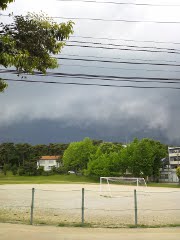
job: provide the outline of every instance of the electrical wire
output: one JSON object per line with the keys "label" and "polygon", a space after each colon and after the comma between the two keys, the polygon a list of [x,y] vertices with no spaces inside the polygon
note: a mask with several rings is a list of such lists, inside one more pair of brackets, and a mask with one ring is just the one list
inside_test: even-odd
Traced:
{"label": "electrical wire", "polygon": [[144,40],[135,40],[131,39],[117,38],[111,38],[101,37],[97,37],[83,36],[73,35],[69,37],[74,38],[79,38],[88,39],[103,40],[118,41],[136,42],[149,43],[164,44],[171,44],[180,45],[180,42],[176,42],[164,41],[160,41]]}
{"label": "electrical wire", "polygon": [[90,3],[105,4],[109,4],[122,5],[126,5],[141,6],[159,7],[180,7],[180,5],[178,4],[159,4],[143,3],[138,3],[126,2],[122,2],[108,1],[104,1],[88,0],[83,1],[85,0],[58,0],[56,1],[63,2],[75,2]]}
{"label": "electrical wire", "polygon": [[151,49],[149,50],[154,49],[161,50],[174,51],[178,51],[176,52],[180,51],[180,49],[174,48],[170,48],[158,47],[144,46],[132,45],[116,44],[108,43],[94,42],[86,41],[70,40],[72,41],[67,41],[67,43],[81,43],[86,44],[101,45],[109,46],[120,47],[125,47],[134,48],[143,49],[141,48],[146,49]]}
{"label": "electrical wire", "polygon": [[99,59],[97,58],[104,59],[118,59],[129,60],[140,61],[138,60],[143,61],[156,61],[154,62],[160,61],[168,63],[179,63],[180,65],[180,62],[174,60],[170,60],[158,59],[159,60],[154,59],[150,59],[136,58],[126,58],[122,57],[124,58],[120,57],[111,57],[107,56],[109,57],[104,56],[103,58],[103,56],[87,55],[71,54],[66,54],[60,53],[62,54],[58,54],[54,56],[69,56],[82,57],[95,58]]}
{"label": "electrical wire", "polygon": [[34,83],[52,84],[67,85],[87,86],[92,86],[105,87],[122,88],[128,88],[145,89],[165,89],[180,90],[180,87],[162,86],[142,86],[124,85],[105,84],[89,83],[69,82],[45,81],[39,80],[41,81],[30,80],[26,80],[8,79],[3,79],[7,81],[17,82]]}
{"label": "electrical wire", "polygon": [[123,60],[125,61],[118,61],[106,60],[92,59],[80,58],[76,58],[60,57],[54,57],[57,59],[69,60],[76,61],[93,62],[110,63],[125,64],[142,65],[160,66],[165,66],[176,67],[180,67],[180,63],[176,64],[166,63],[159,63],[143,62],[134,62]]}
{"label": "electrical wire", "polygon": [[96,46],[85,45],[71,44],[66,44],[66,46],[73,47],[88,48],[100,49],[111,50],[129,51],[142,52],[157,53],[163,53],[174,54],[178,54],[179,56],[180,52],[174,51],[166,51],[152,50],[142,49],[126,48],[118,48],[114,47],[108,48],[110,47]]}
{"label": "electrical wire", "polygon": [[[119,81],[126,80],[133,81],[137,80],[138,82],[142,82],[142,81],[139,80],[145,80],[144,82],[148,82],[149,83],[154,82],[158,82],[165,81],[162,83],[180,83],[180,78],[175,78],[153,77],[132,76],[134,77],[125,76],[107,75],[86,74],[79,73],[75,74],[71,73],[51,72],[46,72],[48,73],[44,74],[40,72],[36,72],[33,74],[28,74],[28,76],[45,76],[43,77],[52,76],[60,77],[77,78],[90,79],[99,80],[97,79],[112,81]],[[19,73],[15,70],[1,70],[0,73],[10,73],[17,74]],[[169,81],[173,81],[173,82],[169,82]],[[177,82],[174,82],[175,80]],[[147,81],[148,80],[150,81]]]}
{"label": "electrical wire", "polygon": [[[180,21],[162,21],[146,20],[136,20],[120,19],[111,19],[95,18],[78,17],[72,17],[56,16],[51,16],[52,19],[57,19],[74,20],[80,20],[95,21],[112,22],[116,22],[133,23],[146,23],[163,24],[180,24]],[[1,12],[0,16],[14,17],[16,17],[10,14],[2,14]]]}

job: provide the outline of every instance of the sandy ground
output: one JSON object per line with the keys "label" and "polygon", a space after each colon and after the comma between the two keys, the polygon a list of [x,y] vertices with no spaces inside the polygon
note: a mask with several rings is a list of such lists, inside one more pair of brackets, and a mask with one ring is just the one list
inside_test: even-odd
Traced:
{"label": "sandy ground", "polygon": [[154,239],[163,240],[180,240],[180,228],[176,228],[154,229],[103,229],[73,228],[65,228],[38,226],[17,225],[15,224],[0,224],[0,239],[3,240],[25,240],[23,239],[29,240],[33,239],[44,240],[55,240],[59,239],[64,240],[101,240],[99,239],[107,240],[111,239],[112,240],[145,240],[143,239],[150,240]]}
{"label": "sandy ground", "polygon": [[[82,187],[85,188],[85,223],[90,223],[98,227],[107,226],[117,227],[135,224],[134,223],[134,189],[129,188],[129,189],[118,186],[112,186],[112,197],[104,197],[99,194],[99,185],[95,184],[46,184],[40,185],[37,184],[33,185],[0,185],[0,221],[13,222],[28,222],[29,224],[32,186],[35,188],[34,217],[34,223],[46,224],[77,223],[81,223],[81,193]],[[180,224],[180,209],[179,205],[180,193],[180,189],[164,188],[147,188],[145,192],[137,192],[138,210],[138,223],[146,225],[155,225]],[[107,195],[107,191],[102,194]]]}

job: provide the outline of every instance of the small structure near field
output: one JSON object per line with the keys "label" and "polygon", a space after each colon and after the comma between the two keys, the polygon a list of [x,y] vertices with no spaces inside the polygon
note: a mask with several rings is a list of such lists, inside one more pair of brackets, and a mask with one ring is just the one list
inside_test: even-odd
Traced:
{"label": "small structure near field", "polygon": [[165,158],[161,160],[162,164],[162,168],[160,170],[160,182],[171,182],[178,183],[179,181],[179,180],[176,174],[176,170],[180,165],[180,147],[168,147],[168,158]]}
{"label": "small structure near field", "polygon": [[37,162],[37,168],[42,167],[44,167],[44,171],[49,171],[54,167],[58,168],[59,167],[63,164],[60,161],[61,156],[42,156]]}

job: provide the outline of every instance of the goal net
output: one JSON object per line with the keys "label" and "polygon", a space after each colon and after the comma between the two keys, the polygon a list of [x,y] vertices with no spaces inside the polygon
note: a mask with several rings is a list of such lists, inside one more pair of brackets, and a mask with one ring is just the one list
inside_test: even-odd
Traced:
{"label": "goal net", "polygon": [[117,177],[100,177],[100,194],[101,196],[110,197],[116,197],[121,196],[128,193],[133,194],[134,189],[135,189],[140,192],[145,192],[147,185],[145,179],[143,178]]}

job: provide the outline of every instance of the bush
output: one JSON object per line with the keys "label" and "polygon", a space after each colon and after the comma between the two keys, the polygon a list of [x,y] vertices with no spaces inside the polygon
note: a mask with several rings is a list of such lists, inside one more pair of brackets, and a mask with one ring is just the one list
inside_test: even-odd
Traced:
{"label": "bush", "polygon": [[18,169],[18,173],[20,177],[21,176],[25,175],[24,167],[23,169],[22,167]]}
{"label": "bush", "polygon": [[18,169],[16,165],[13,165],[11,168],[12,173],[13,175],[17,175],[18,171]]}
{"label": "bush", "polygon": [[62,166],[58,168],[56,168],[56,173],[59,174],[63,174],[67,173],[66,169]]}
{"label": "bush", "polygon": [[9,165],[8,164],[4,164],[3,169],[2,170],[5,176],[7,175],[7,171],[9,170]]}
{"label": "bush", "polygon": [[37,170],[37,175],[43,175],[44,171],[44,167],[42,166],[40,166]]}

